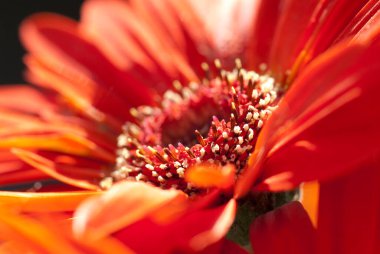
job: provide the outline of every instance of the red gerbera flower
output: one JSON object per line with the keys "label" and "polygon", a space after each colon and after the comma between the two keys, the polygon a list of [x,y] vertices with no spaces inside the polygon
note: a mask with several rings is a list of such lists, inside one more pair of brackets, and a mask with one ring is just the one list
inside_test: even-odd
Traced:
{"label": "red gerbera flower", "polygon": [[[378,132],[380,111],[374,106],[378,80],[376,73],[380,67],[376,57],[379,53],[379,4],[375,1],[358,1],[348,4],[344,1],[264,1],[257,4],[257,11],[252,11],[255,4],[249,1],[222,4],[214,7],[215,14],[203,13],[204,4],[181,1],[98,1],[85,2],[80,23],[52,14],[40,14],[28,19],[21,28],[22,39],[30,53],[26,58],[29,79],[41,87],[45,95],[26,87],[9,87],[1,91],[1,124],[4,128],[0,142],[2,153],[2,184],[19,184],[29,181],[37,181],[32,190],[59,190],[51,178],[62,181],[66,190],[88,189],[88,191],[25,194],[3,192],[1,201],[22,212],[53,211],[73,211],[80,201],[102,189],[109,189],[102,195],[86,201],[76,212],[74,222],[75,244],[91,245],[97,241],[116,238],[138,253],[189,251],[237,251],[238,247],[223,239],[235,221],[229,236],[237,241],[236,227],[248,225],[258,207],[264,206],[264,211],[270,210],[257,191],[285,191],[294,189],[303,182],[317,180],[321,181],[319,212],[313,214],[310,205],[305,205],[317,229],[313,228],[300,203],[291,203],[256,220],[252,227],[252,242],[257,253],[289,251],[288,246],[303,253],[311,249],[322,252],[331,245],[323,238],[330,224],[325,209],[331,205],[326,193],[356,174],[367,174],[364,165],[378,165],[380,136]],[[287,234],[294,231],[305,235],[311,247],[291,240]],[[284,235],[282,245],[266,246],[274,231]],[[304,192],[304,204],[317,198]],[[217,28],[223,20],[234,30]],[[287,226],[295,215],[303,218]],[[355,234],[347,233],[347,240],[362,232],[357,230]],[[219,58],[212,66],[203,62]],[[345,223],[357,214],[353,209]],[[15,200],[23,200],[26,205],[15,205]],[[330,181],[343,176],[334,186]],[[375,228],[370,237],[378,237]],[[346,239],[340,246],[348,246]],[[366,251],[377,250],[371,246]]]}

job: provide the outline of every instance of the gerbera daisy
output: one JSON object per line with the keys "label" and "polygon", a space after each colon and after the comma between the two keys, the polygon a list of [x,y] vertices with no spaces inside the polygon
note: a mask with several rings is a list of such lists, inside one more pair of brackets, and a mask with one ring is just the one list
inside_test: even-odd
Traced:
{"label": "gerbera daisy", "polygon": [[[21,183],[35,181],[32,190],[38,191],[61,188],[73,190],[70,186],[89,190],[85,192],[46,194],[3,193],[3,202],[21,211],[72,211],[82,199],[106,189],[104,195],[86,201],[75,214],[74,227],[76,237],[88,243],[113,235],[137,252],[201,251],[206,248],[237,247],[223,240],[235,219],[229,238],[244,244],[247,239],[239,240],[240,232],[246,233],[253,215],[274,208],[267,195],[256,195],[257,191],[282,191],[295,189],[301,182],[316,180],[327,182],[336,177],[358,171],[363,164],[379,157],[378,109],[368,110],[368,106],[374,105],[378,79],[376,73],[380,67],[376,57],[379,53],[378,26],[379,4],[375,1],[358,1],[348,4],[344,1],[277,1],[221,3],[212,6],[213,14],[205,11],[205,3],[169,1],[87,1],[83,9],[80,23],[52,14],[40,14],[27,19],[21,27],[21,37],[29,53],[26,59],[29,80],[41,87],[43,94],[27,87],[8,87],[1,92],[1,123],[4,128],[0,142],[3,152],[2,183],[22,188]],[[301,214],[298,203],[291,204],[270,213],[253,223],[253,238],[261,229],[265,232],[282,225],[281,221],[272,226],[265,223],[265,218],[275,217],[283,210]],[[304,216],[308,228],[305,232],[315,235],[308,217]],[[24,200],[26,205],[14,205],[15,200]],[[318,229],[321,221],[311,216]],[[260,253],[263,247],[252,240]],[[59,186],[52,178],[66,184]],[[321,186],[321,203],[325,186]],[[309,201],[313,199],[304,194],[304,200]]]}

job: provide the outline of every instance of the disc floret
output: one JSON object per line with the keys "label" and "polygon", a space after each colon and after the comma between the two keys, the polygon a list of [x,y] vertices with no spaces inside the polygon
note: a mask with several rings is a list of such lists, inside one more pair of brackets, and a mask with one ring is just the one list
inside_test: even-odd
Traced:
{"label": "disc floret", "polygon": [[231,71],[227,71],[221,68],[220,62],[215,60],[216,75],[212,75],[207,63],[202,65],[207,77],[200,83],[193,82],[185,86],[176,81],[173,85],[174,89],[166,92],[159,106],[155,107],[142,106],[131,111],[136,119],[135,123],[128,122],[124,125],[122,134],[118,138],[118,147],[115,168],[110,175],[101,182],[102,188],[107,188],[115,182],[123,180],[142,181],[148,182],[166,189],[174,188],[189,192],[198,191],[184,180],[185,171],[191,166],[198,163],[207,162],[222,165],[230,163],[235,165],[238,175],[245,166],[248,158],[255,148],[257,137],[265,122],[276,108],[279,98],[279,92],[273,78],[267,75],[260,75],[256,72],[244,70],[241,66],[240,61],[236,61],[236,67]]}

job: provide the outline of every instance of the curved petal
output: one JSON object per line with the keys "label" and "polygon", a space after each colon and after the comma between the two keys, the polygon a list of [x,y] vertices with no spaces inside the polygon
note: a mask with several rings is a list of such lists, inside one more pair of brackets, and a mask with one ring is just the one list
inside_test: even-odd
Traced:
{"label": "curved petal", "polygon": [[[99,99],[101,94],[110,97],[110,90],[115,98],[121,96],[128,107],[152,103],[152,94],[149,89],[131,75],[126,75],[115,68],[99,50],[87,40],[85,36],[79,31],[78,26],[75,22],[71,20],[58,15],[50,14],[38,14],[29,18],[22,24],[20,32],[22,41],[26,47],[36,59],[42,63],[44,67],[52,70],[64,78],[69,80],[76,84],[76,88],[73,88],[76,96],[90,99],[90,105],[98,103],[94,99]],[[129,113],[118,109],[106,112],[119,118],[125,118]]]}
{"label": "curved petal", "polygon": [[78,237],[88,239],[96,239],[112,233],[137,221],[149,216],[156,210],[166,205],[174,200],[178,202],[184,201],[187,197],[181,191],[171,190],[162,190],[144,183],[134,182],[124,182],[114,186],[100,197],[91,199],[86,202],[76,211],[74,223],[74,232]]}
{"label": "curved petal", "polygon": [[306,212],[299,202],[292,202],[259,217],[254,221],[251,227],[251,233],[250,237],[254,253],[261,254],[303,254],[308,253],[310,254],[317,253],[316,244],[316,233]]}
{"label": "curved petal", "polygon": [[[192,51],[193,55],[187,55],[188,44],[178,46],[178,39],[181,41],[188,31],[181,24],[193,10],[188,6],[186,6],[186,1],[175,2],[167,1],[152,2],[146,1],[133,1],[129,3],[117,0],[107,1],[92,0],[85,3],[82,10],[81,26],[89,35],[103,52],[123,71],[130,72],[137,69],[141,78],[145,81],[153,88],[162,93],[167,89],[171,87],[173,80],[178,79],[182,81],[198,80],[189,63],[193,56],[196,60],[199,54],[197,50]],[[180,19],[175,9],[177,4],[185,6],[181,10],[182,16]],[[191,16],[191,20],[193,24],[197,21],[196,17]]]}
{"label": "curved petal", "polygon": [[369,30],[373,30],[375,26],[379,27],[380,23],[380,2],[376,0],[369,0],[363,8],[357,14],[351,21],[336,40],[338,42],[345,39],[349,37],[353,37],[354,39],[359,38]]}
{"label": "curved petal", "polygon": [[363,0],[352,3],[346,0],[322,1],[278,1],[262,1],[259,7],[259,11],[255,21],[251,37],[251,63],[255,69],[269,70],[280,81],[286,81],[288,86],[298,73],[300,69],[305,67],[310,61],[344,38],[357,37],[357,33],[361,33],[371,26],[378,11],[378,4],[374,1]]}
{"label": "curved petal", "polygon": [[[116,236],[138,253],[165,253],[182,252],[187,253],[200,252],[205,250],[212,245],[220,241],[228,231],[234,219],[236,211],[236,200],[231,200],[226,204],[210,208],[206,208],[190,211],[177,218],[169,223],[161,224],[148,219],[142,220],[137,223],[130,226],[117,233]],[[146,239],[150,239],[150,244],[146,245]],[[160,248],[155,247],[160,245]]]}
{"label": "curved petal", "polygon": [[[32,152],[20,149],[12,149],[13,153],[19,157],[23,161],[29,164],[35,168],[41,171],[47,175],[64,183],[81,188],[89,190],[98,190],[100,189],[98,185],[91,183],[88,179],[84,180],[70,177],[62,173],[57,170],[58,165],[53,161],[48,159],[49,158],[44,157]],[[100,179],[95,179],[98,180]]]}
{"label": "curved petal", "polygon": [[48,135],[22,136],[15,137],[11,137],[7,138],[3,137],[0,141],[0,148],[7,148],[38,149],[54,151],[70,154],[83,156],[87,156],[104,160],[110,162],[114,162],[114,155],[98,147],[94,143],[90,141],[77,136],[71,135],[67,135],[52,134]]}
{"label": "curved petal", "polygon": [[289,1],[283,1],[279,7],[281,10],[279,19],[275,29],[273,40],[269,52],[268,60],[267,64],[269,69],[278,80],[283,80],[284,76],[283,76],[291,67],[300,51],[302,44],[302,37],[308,32],[307,29],[310,23],[313,19],[313,14],[317,11],[317,8],[321,1],[316,0],[306,1],[291,0]]}
{"label": "curved petal", "polygon": [[[376,56],[380,53],[380,43],[378,39],[370,45],[354,47],[331,56],[328,60],[309,72],[302,76],[294,86],[298,88],[289,91],[289,97],[285,97],[282,106],[282,113],[288,109],[292,116],[288,115],[287,122],[283,123],[284,128],[280,132],[281,139],[269,153],[264,176],[264,184],[269,185],[271,189],[285,189],[293,187],[303,181],[318,180],[322,181],[353,169],[359,164],[371,158],[380,156],[380,150],[379,146],[380,138],[378,130],[380,126],[380,108],[376,107],[370,110],[367,108],[377,104],[378,84],[380,80],[377,74],[380,70]],[[308,92],[310,96],[308,102],[306,92],[302,92],[305,99],[299,99],[299,93],[305,90],[310,82],[314,82],[316,91],[309,88]],[[352,122],[352,117],[360,113],[360,120]],[[331,70],[331,65],[340,65],[337,70]],[[321,78],[322,73],[326,73],[328,68],[330,75],[325,74],[325,78]],[[352,60],[355,64],[344,64]]]}
{"label": "curved petal", "polygon": [[[262,184],[256,189],[284,190],[292,188],[304,181],[323,180],[341,175],[353,169],[359,164],[368,160],[373,156],[378,156],[380,138],[378,130],[380,126],[380,107],[372,107],[377,104],[377,99],[379,78],[378,73],[380,67],[376,56],[380,53],[380,47],[379,38],[368,41],[362,41],[356,44],[352,44],[346,48],[342,46],[330,51],[313,62],[296,81],[283,100],[279,108],[273,115],[264,128],[259,138],[261,146],[258,150],[269,149],[268,153],[262,152],[261,157],[254,160],[265,163],[262,178]],[[241,185],[249,184],[252,179],[242,179]],[[360,114],[360,120],[356,121],[352,118]],[[263,162],[266,155],[267,159]]]}
{"label": "curved petal", "polygon": [[345,0],[338,0],[331,3],[327,0],[324,5],[324,12],[328,12],[328,15],[322,12],[317,22],[321,24],[316,26],[315,34],[311,36],[311,42],[312,46],[310,47],[308,55],[315,57],[325,50],[335,42],[341,31],[349,25],[351,21],[360,11],[365,5],[368,0],[360,0],[353,2]]}
{"label": "curved petal", "polygon": [[311,17],[307,27],[299,40],[295,53],[291,63],[292,67],[288,66],[285,67],[290,68],[290,74],[287,78],[287,85],[289,85],[303,68],[315,58],[337,42],[342,30],[348,27],[357,14],[365,7],[367,0],[356,1],[352,3],[346,0],[337,0],[335,1],[319,1],[312,16]]}

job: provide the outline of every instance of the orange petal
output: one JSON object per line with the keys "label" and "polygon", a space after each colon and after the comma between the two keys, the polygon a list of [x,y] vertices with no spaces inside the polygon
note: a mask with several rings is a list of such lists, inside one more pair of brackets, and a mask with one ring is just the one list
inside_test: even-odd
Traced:
{"label": "orange petal", "polygon": [[53,161],[47,159],[32,152],[27,151],[19,149],[12,149],[13,153],[19,157],[20,159],[29,164],[37,169],[58,180],[68,184],[74,186],[85,189],[92,190],[98,190],[99,187],[86,181],[74,179],[66,176],[62,174],[58,173],[58,170],[56,170],[56,166]]}
{"label": "orange petal", "polygon": [[68,192],[46,193],[37,193],[15,192],[0,191],[0,206],[8,209],[12,209],[21,212],[53,212],[74,211],[79,204],[84,200],[90,197],[101,194],[98,192],[85,191],[81,192]]}
{"label": "orange petal", "polygon": [[56,151],[71,154],[76,154],[76,155],[97,157],[105,160],[110,162],[114,162],[114,155],[97,146],[96,144],[89,140],[85,138],[78,136],[70,134],[47,134],[43,135],[38,135],[10,137],[6,138],[5,137],[0,140],[0,148],[11,148],[18,147],[16,148],[37,149]]}
{"label": "orange petal", "polygon": [[100,197],[90,199],[80,206],[75,215],[74,226],[74,230],[76,235],[81,238],[92,239],[96,239],[114,232],[150,215],[156,210],[164,206],[169,202],[178,199],[178,202],[187,198],[183,192],[175,190],[163,190],[149,185],[145,183],[135,182],[124,182],[114,186]]}
{"label": "orange petal", "polygon": [[14,242],[5,242],[0,244],[0,254],[23,254],[29,252],[27,251],[31,251],[25,246],[20,246],[20,243]]}
{"label": "orange petal", "polygon": [[3,208],[0,212],[0,239],[15,241],[24,246],[26,245],[29,250],[33,250],[37,253],[53,253],[62,254],[67,253],[78,254],[82,254],[85,252],[80,251],[60,235],[56,234],[48,228],[34,220],[25,216],[17,215],[6,212]]}
{"label": "orange petal", "polygon": [[315,228],[317,226],[318,222],[318,212],[319,192],[319,183],[317,182],[309,182],[307,183],[303,183],[301,186],[301,196],[300,201],[303,205],[304,208],[307,212]]}
{"label": "orange petal", "polygon": [[93,252],[91,253],[102,254],[109,254],[111,250],[113,254],[133,254],[135,253],[126,246],[123,243],[112,237],[103,237],[105,238],[98,239],[95,241],[88,243],[84,242],[83,245],[88,248]]}
{"label": "orange petal", "polygon": [[190,168],[186,170],[185,179],[188,182],[197,187],[204,188],[218,187],[219,188],[228,188],[232,186],[234,182],[236,169],[233,165],[229,165],[222,167],[214,164],[205,163],[199,164]]}

